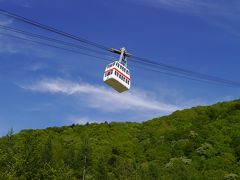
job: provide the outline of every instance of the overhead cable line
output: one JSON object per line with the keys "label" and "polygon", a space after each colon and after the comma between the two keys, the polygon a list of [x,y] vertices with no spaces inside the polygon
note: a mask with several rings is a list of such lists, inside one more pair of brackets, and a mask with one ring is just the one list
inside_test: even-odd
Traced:
{"label": "overhead cable line", "polygon": [[[38,41],[31,39],[26,38],[14,35],[6,33],[0,32],[0,35],[2,35],[17,39],[25,41],[32,43],[39,44],[45,46],[62,50],[67,51],[73,53],[80,54],[86,56],[91,57],[102,60],[110,62],[113,60],[97,56],[92,55],[87,53],[85,53],[78,51],[54,45]],[[150,67],[143,66],[139,66],[135,64],[131,65],[136,68],[140,68],[149,71],[151,71],[174,77],[188,79],[186,80],[191,80],[205,83],[209,83],[210,82],[206,80],[193,78],[186,76],[173,73],[164,71],[160,69],[154,69]],[[219,85],[221,84],[217,82],[213,82],[217,85]],[[225,86],[232,87],[234,86],[229,85],[225,85]],[[140,65],[144,65],[145,64],[139,63]],[[133,61],[135,61],[134,59]]]}
{"label": "overhead cable line", "polygon": [[159,69],[154,69],[154,67],[139,66],[135,65],[132,67],[135,67],[147,70],[148,71],[150,71],[158,73],[165,75],[179,78],[183,79],[190,80],[198,82],[207,83],[209,84],[211,81],[211,84],[220,85],[228,87],[237,87],[236,85],[224,84],[220,82],[217,82],[213,81],[215,82],[205,79],[201,79],[188,76],[181,74],[177,74],[173,72],[166,71]]}
{"label": "overhead cable line", "polygon": [[[224,85],[227,85],[240,87],[240,83],[225,79],[219,77],[201,73],[192,71],[190,70],[180,68],[162,63],[158,62],[145,58],[135,56],[131,56],[132,61],[134,61],[142,64],[142,65],[151,67],[155,69],[159,69],[167,71],[171,73],[177,74],[185,77],[186,76],[190,78],[198,79],[213,82],[220,83]],[[43,24],[26,18],[0,9],[0,14],[7,16],[26,23],[45,30],[55,33],[74,40],[87,44],[106,51],[110,51],[110,48],[107,47],[98,43],[93,42],[77,36],[57,29],[53,27],[49,26]]]}
{"label": "overhead cable line", "polygon": [[210,75],[200,73],[184,69],[173,66],[168,65],[163,63],[161,63],[144,58],[139,57],[135,56],[133,56],[129,58],[131,58],[143,63],[144,64],[149,65],[156,68],[156,66],[161,68],[162,69],[172,72],[179,73],[177,74],[182,74],[187,76],[194,77],[200,79],[208,80],[209,81],[213,81],[225,84],[229,84],[231,85],[240,87],[240,83],[238,82],[233,81],[225,79]]}
{"label": "overhead cable line", "polygon": [[[54,45],[43,42],[38,41],[24,37],[17,36],[12,34],[0,32],[0,35],[2,35],[17,39],[25,41],[32,43],[38,44],[54,48],[67,51],[74,53],[75,53],[87,56],[96,58],[102,60],[110,62],[112,62],[112,60],[104,58],[98,56],[94,56],[86,53],[82,53],[82,52],[66,48],[61,47]],[[180,76],[173,74],[168,73],[160,71],[161,70],[156,70],[140,66],[132,65],[134,67],[148,70],[153,71],[164,74],[171,75],[176,77],[180,77]],[[181,76],[184,78],[185,78],[189,79],[191,78],[185,77]],[[195,79],[191,79],[192,81],[193,80]],[[45,40],[47,39],[42,39]],[[0,26],[1,28],[1,24]],[[7,28],[6,30],[8,30]]]}
{"label": "overhead cable line", "polygon": [[[96,58],[102,60],[110,62],[112,62],[112,60],[111,59],[107,59],[102,57],[91,55],[87,53],[85,53],[78,51],[62,47],[61,47],[54,45],[38,41],[26,38],[21,37],[14,35],[0,32],[1,35],[3,35],[14,38],[29,42],[46,46],[58,49],[67,51],[73,53],[84,55],[90,57]],[[186,79],[200,82],[209,83],[209,81],[208,80],[192,78],[184,75],[181,75],[169,72],[162,71],[161,69],[154,69],[149,67],[143,66],[141,66],[141,67],[134,64],[131,66],[138,68],[144,69],[150,71],[152,71],[166,75],[175,77],[182,78]],[[235,87],[232,85],[223,84],[226,86],[231,87]],[[213,83],[216,83],[218,85],[223,83],[215,82]],[[144,65],[145,64],[139,63],[140,64]],[[135,61],[134,59],[133,61]]]}
{"label": "overhead cable line", "polygon": [[[40,35],[32,33],[18,29],[14,28],[8,26],[0,25],[0,28],[6,30],[18,33],[32,37],[35,37],[39,39],[46,40],[52,42],[61,44],[72,47],[77,48],[84,50],[90,51],[96,53],[105,55],[109,55],[108,54],[107,52],[98,51],[94,49],[92,49],[88,47],[71,43],[56,39],[45,36]],[[134,61],[142,64],[146,64],[147,63],[150,67],[150,65],[154,65],[152,67],[156,68],[155,64],[156,65],[163,67],[165,70],[169,70],[169,69],[174,67],[162,63],[158,63],[148,60],[144,59],[144,62],[138,62],[139,59],[142,60],[138,57],[134,56],[132,57]],[[178,68],[176,74],[184,70],[179,68]],[[186,73],[192,73],[192,71],[188,72],[183,72]],[[197,73],[200,75],[203,75],[199,73]],[[193,78],[188,78],[191,79],[193,80]],[[210,81],[210,79],[207,80]],[[110,56],[113,57],[115,56]],[[153,70],[152,68],[151,70]],[[226,83],[225,81],[224,83]],[[212,79],[212,76],[211,77]]]}
{"label": "overhead cable line", "polygon": [[110,56],[110,54],[109,52],[99,51],[85,46],[68,42],[53,38],[50,37],[37,34],[26,31],[25,31],[15,28],[3,25],[0,25],[0,29],[1,29],[24,35],[36,38],[48,41],[55,43],[56,43],[68,46],[75,48],[92,52],[104,55],[107,55],[111,57],[116,57],[114,56]]}
{"label": "overhead cable line", "polygon": [[0,32],[0,34],[6,36],[22,40],[34,43],[39,44],[46,46],[51,47],[62,50],[68,51],[70,52],[79,54],[95,58],[110,62],[112,62],[112,60],[105,58],[93,55],[87,54],[89,53],[84,53],[76,50],[70,49],[67,48],[54,45],[43,42],[38,41],[26,38],[21,37],[14,35],[6,33]]}
{"label": "overhead cable line", "polygon": [[143,69],[154,72],[163,74],[169,76],[180,78],[181,78],[194,81],[200,82],[207,83],[209,84],[211,81],[211,85],[213,83],[217,85],[223,85],[229,87],[240,87],[240,86],[235,85],[231,84],[224,83],[216,81],[209,80],[205,79],[195,78],[197,77],[191,77],[186,75],[173,72],[164,70],[165,69],[156,68],[156,66],[146,66],[146,64],[144,63],[140,63],[139,61],[135,61],[133,58],[132,61],[134,61],[144,66],[137,66],[134,64],[135,67]]}
{"label": "overhead cable line", "polygon": [[50,26],[46,25],[43,24],[35,21],[13,13],[0,9],[0,14],[4,15],[8,17],[10,17],[17,20],[21,21],[39,28],[42,29],[58,34],[69,38],[77,41],[91,45],[101,49],[104,50],[108,51],[109,49],[109,48],[102,45],[98,43],[93,42],[75,35],[62,31]]}

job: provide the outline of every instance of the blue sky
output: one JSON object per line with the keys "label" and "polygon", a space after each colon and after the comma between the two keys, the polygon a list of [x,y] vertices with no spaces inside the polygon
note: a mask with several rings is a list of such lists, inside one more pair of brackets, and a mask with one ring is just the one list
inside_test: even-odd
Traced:
{"label": "blue sky", "polygon": [[[69,125],[73,123],[84,124],[88,122],[121,121],[142,121],[169,114],[175,110],[200,105],[205,105],[227,100],[238,99],[240,94],[239,89],[204,83],[168,76],[134,67],[134,63],[129,60],[129,67],[132,77],[132,87],[129,92],[122,94],[116,93],[102,82],[103,70],[108,63],[97,59],[15,39],[0,34],[0,135],[4,135],[12,127],[16,132],[22,129]],[[85,38],[114,48],[126,47],[129,52],[135,55],[154,59],[156,61],[236,81],[239,79],[240,35],[240,2],[236,0],[229,1],[225,0],[122,0],[89,0],[85,1],[73,0],[0,0],[1,8]],[[64,40],[72,41],[14,20],[0,16],[0,24],[9,26]],[[0,29],[0,33],[4,31]]]}

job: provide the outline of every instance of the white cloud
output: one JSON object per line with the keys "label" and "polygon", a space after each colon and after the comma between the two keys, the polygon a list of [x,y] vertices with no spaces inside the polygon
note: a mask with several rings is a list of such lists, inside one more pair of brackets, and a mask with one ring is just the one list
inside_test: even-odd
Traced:
{"label": "white cloud", "polygon": [[149,2],[153,3],[157,3],[163,6],[166,6],[168,8],[180,8],[178,9],[184,8],[188,8],[205,7],[209,7],[209,0],[208,2],[204,1],[194,0],[150,0]]}
{"label": "white cloud", "polygon": [[180,12],[184,13],[188,13],[194,15],[201,18],[207,22],[225,30],[226,31],[234,35],[239,36],[240,32],[239,22],[240,14],[240,1],[236,0],[229,1],[223,0],[217,0],[219,1],[211,0],[141,0],[139,1],[135,0],[133,1],[140,2],[141,2],[147,5],[151,5],[153,7],[157,8],[166,9],[170,11]]}
{"label": "white cloud", "polygon": [[31,66],[26,68],[26,69],[32,71],[38,71],[44,69],[46,69],[48,66],[45,64],[41,63],[37,62],[39,63],[34,63],[30,65]]}
{"label": "white cloud", "polygon": [[94,121],[92,120],[88,117],[71,117],[67,119],[69,120],[76,124],[85,125],[87,123],[97,123],[102,121]]}
{"label": "white cloud", "polygon": [[156,99],[151,97],[147,92],[139,90],[132,91],[120,94],[110,89],[101,86],[97,86],[85,83],[78,83],[61,79],[45,79],[38,82],[36,82],[30,85],[25,85],[20,87],[28,90],[47,93],[60,94],[64,94],[64,95],[80,97],[79,99],[84,102],[85,105],[92,108],[97,109],[104,111],[108,111],[117,112],[127,110],[140,111],[138,110],[148,111],[152,111],[164,113],[169,113],[181,108],[162,102],[160,102]]}
{"label": "white cloud", "polygon": [[0,16],[0,25],[6,25],[4,26],[12,24],[13,20],[12,22],[12,19],[4,17],[5,16]]}
{"label": "white cloud", "polygon": [[239,5],[240,5],[239,1],[235,0],[232,0],[231,2],[223,0],[216,1],[210,0],[140,0],[145,3],[150,4],[156,7],[171,9],[177,11],[181,11],[195,13],[205,13],[210,14],[227,15],[231,15],[236,14],[240,15],[240,9]]}
{"label": "white cloud", "polygon": [[[46,58],[50,58],[55,56],[54,55],[49,48],[38,48],[41,47],[47,47],[36,43],[25,40],[22,39],[28,39],[30,38],[24,35],[6,30],[5,29],[0,27],[0,53],[17,54],[17,53],[26,55],[30,55],[30,56],[34,55],[38,57]],[[0,16],[0,25],[10,27],[14,26],[13,21],[12,19],[4,16]]]}
{"label": "white cloud", "polygon": [[33,57],[33,55],[38,57],[45,58],[51,58],[55,56],[53,52],[47,48],[41,48],[45,46],[42,46],[35,43],[29,42],[23,40],[19,38],[26,38],[25,36],[10,32],[6,31],[0,29],[0,53],[15,54],[22,54]]}
{"label": "white cloud", "polygon": [[3,2],[7,1],[12,3],[18,6],[26,8],[31,8],[34,1],[32,0],[0,0],[0,3]]}

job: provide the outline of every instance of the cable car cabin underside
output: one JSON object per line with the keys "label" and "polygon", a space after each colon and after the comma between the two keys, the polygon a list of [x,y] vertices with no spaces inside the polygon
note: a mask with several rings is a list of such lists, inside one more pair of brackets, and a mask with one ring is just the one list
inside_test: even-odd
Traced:
{"label": "cable car cabin underside", "polygon": [[106,67],[103,79],[104,82],[114,89],[120,93],[121,93],[130,89],[131,82],[130,77],[130,73],[128,69],[123,65],[117,61],[110,64]]}
{"label": "cable car cabin underside", "polygon": [[120,83],[114,78],[110,78],[108,79],[104,82],[114,89],[120,93],[121,93],[128,90],[128,88]]}

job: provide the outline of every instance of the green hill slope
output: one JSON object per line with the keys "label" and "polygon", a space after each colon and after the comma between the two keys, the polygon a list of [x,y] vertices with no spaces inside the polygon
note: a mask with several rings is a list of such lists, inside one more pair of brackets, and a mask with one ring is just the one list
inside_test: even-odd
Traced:
{"label": "green hill slope", "polygon": [[11,132],[6,136],[0,139],[0,179],[98,179],[102,180],[107,179],[197,179],[239,179],[240,175],[240,101],[235,101],[231,102],[221,103],[207,107],[198,107],[186,110],[176,112],[169,116],[158,118],[142,123],[110,123],[79,125],[73,125],[69,127],[63,127],[59,128],[55,127],[42,130],[26,130],[14,135]]}

